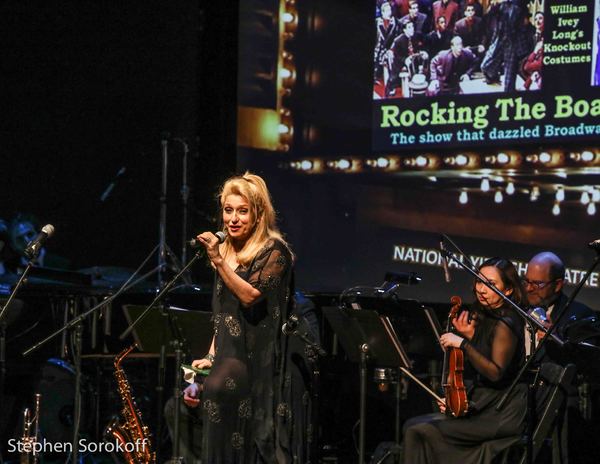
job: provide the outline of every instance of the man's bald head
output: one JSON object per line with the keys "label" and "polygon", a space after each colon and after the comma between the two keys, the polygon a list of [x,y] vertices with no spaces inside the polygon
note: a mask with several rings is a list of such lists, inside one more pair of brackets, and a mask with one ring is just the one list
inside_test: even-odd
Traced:
{"label": "man's bald head", "polygon": [[528,266],[535,266],[546,270],[548,274],[547,280],[564,279],[565,273],[565,266],[561,259],[555,254],[548,251],[544,251],[534,256],[529,262]]}
{"label": "man's bald head", "polygon": [[565,274],[565,266],[561,259],[555,254],[546,250],[536,255],[529,261],[524,282],[529,303],[533,306],[549,306],[554,303],[559,296],[563,286],[563,281]]}

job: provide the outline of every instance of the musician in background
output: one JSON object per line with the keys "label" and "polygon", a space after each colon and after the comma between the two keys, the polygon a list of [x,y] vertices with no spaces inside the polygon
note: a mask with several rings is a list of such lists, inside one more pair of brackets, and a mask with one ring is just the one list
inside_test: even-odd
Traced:
{"label": "musician in background", "polygon": [[[526,274],[522,281],[526,291],[528,303],[532,307],[540,307],[544,310],[549,323],[552,324],[553,315],[566,304],[568,297],[562,292],[564,284],[565,266],[562,260],[555,253],[544,251],[532,257],[528,264]],[[568,324],[581,319],[594,316],[595,312],[586,305],[574,301],[561,318],[556,329],[558,334]],[[538,340],[544,334],[538,333]]]}
{"label": "musician in background", "polygon": [[[18,273],[20,269],[24,269],[29,261],[24,252],[28,244],[37,237],[39,228],[38,221],[30,215],[19,213],[10,222],[6,233],[8,239],[5,256],[6,256],[5,267],[8,272]],[[33,263],[43,267],[46,253],[45,249],[41,248],[38,256]]]}
{"label": "musician in background", "polygon": [[205,357],[192,363],[195,367],[211,370],[210,375],[203,381],[202,392],[192,386],[186,389],[184,400],[188,405],[201,404],[203,409],[203,426],[202,460],[203,464],[222,463],[279,463],[306,462],[304,441],[308,432],[296,408],[301,407],[304,391],[293,382],[286,341],[280,328],[293,309],[293,255],[277,227],[275,213],[267,187],[263,179],[256,175],[247,173],[242,176],[230,178],[223,186],[220,195],[223,224],[228,236],[222,245],[214,234],[206,231],[198,236],[216,273],[213,293],[214,335],[209,351]]}
{"label": "musician in background", "polygon": [[[563,292],[565,273],[565,266],[562,260],[555,254],[549,251],[545,251],[535,255],[529,262],[525,276],[522,280],[525,288],[529,305],[533,308],[541,308],[546,315],[548,328],[554,323],[553,319],[566,303],[568,298]],[[569,449],[585,449],[586,444],[577,432],[585,423],[579,410],[580,402],[577,385],[574,383],[567,388],[567,406],[557,419],[558,440],[553,440],[552,446],[556,452],[562,456],[563,462],[567,462],[569,458]],[[586,318],[592,318],[596,313],[589,307],[573,300],[566,313],[562,315],[555,330],[557,335],[562,338],[568,335],[569,326]],[[536,361],[540,363],[550,361],[563,366],[569,363],[575,363],[576,352],[567,353],[560,349],[550,339],[536,356]],[[527,351],[532,344],[528,330],[525,335]],[[535,336],[537,342],[544,334],[539,330]]]}
{"label": "musician in background", "polygon": [[[445,349],[460,348],[464,351],[466,384],[469,403],[469,408],[466,417],[455,418],[439,413],[422,416],[409,420],[405,426],[403,450],[405,464],[438,463],[452,463],[471,464],[490,463],[497,454],[519,440],[524,427],[527,401],[527,388],[525,384],[518,384],[501,410],[496,412],[496,405],[517,374],[524,360],[523,321],[511,306],[484,284],[476,280],[473,288],[475,300],[468,311],[464,311],[452,322],[457,333],[444,333],[439,340]],[[514,265],[504,258],[490,258],[479,267],[479,274],[518,305],[524,304],[526,297]],[[446,407],[440,404],[440,409],[444,414]]]}

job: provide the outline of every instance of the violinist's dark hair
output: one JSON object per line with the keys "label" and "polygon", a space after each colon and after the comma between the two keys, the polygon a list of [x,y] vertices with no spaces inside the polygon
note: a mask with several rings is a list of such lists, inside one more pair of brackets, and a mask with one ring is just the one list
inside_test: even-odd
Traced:
{"label": "violinist's dark hair", "polygon": [[[479,266],[479,270],[485,267],[494,267],[498,269],[500,276],[505,287],[514,290],[510,296],[511,300],[520,306],[527,302],[526,295],[524,290],[516,268],[511,261],[500,257],[494,257],[486,260]],[[478,280],[476,279],[472,288],[474,288]]]}

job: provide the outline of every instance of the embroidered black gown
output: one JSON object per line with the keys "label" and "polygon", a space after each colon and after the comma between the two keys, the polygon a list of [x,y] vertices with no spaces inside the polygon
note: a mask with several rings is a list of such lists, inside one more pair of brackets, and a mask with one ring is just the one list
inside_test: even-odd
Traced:
{"label": "embroidered black gown", "polygon": [[297,404],[297,393],[292,397],[292,383],[285,352],[286,343],[282,338],[281,327],[293,306],[293,266],[291,253],[284,244],[276,240],[270,240],[247,268],[240,266],[235,272],[261,292],[261,299],[251,307],[245,309],[217,274],[213,296],[213,311],[215,338],[215,359],[209,376],[205,379],[202,399],[204,428],[203,433],[203,464],[262,463],[285,463],[294,462],[303,445],[292,438],[302,435],[297,431],[306,425],[292,413]]}
{"label": "embroidered black gown", "polygon": [[439,414],[431,414],[411,419],[405,425],[403,450],[405,464],[420,464],[449,463],[472,464],[491,463],[495,456],[505,448],[518,441],[517,437],[523,431],[527,404],[526,399],[527,393],[526,384],[518,384],[502,410],[496,411],[495,407],[514,378],[524,360],[523,322],[512,308],[505,307],[492,311],[477,307],[478,321],[474,337],[465,348],[465,374],[471,411],[466,417],[454,418]]}

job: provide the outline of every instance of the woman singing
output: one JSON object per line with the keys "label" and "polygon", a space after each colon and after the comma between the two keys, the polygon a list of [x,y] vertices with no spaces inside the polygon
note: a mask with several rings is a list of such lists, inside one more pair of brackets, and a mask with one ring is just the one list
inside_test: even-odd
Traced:
{"label": "woman singing", "polygon": [[198,235],[216,272],[213,299],[214,337],[208,353],[204,358],[193,362],[195,367],[211,369],[210,375],[204,380],[202,393],[187,390],[183,400],[189,405],[199,402],[203,409],[203,440],[202,451],[204,464],[249,463],[291,463],[300,444],[292,442],[292,436],[301,436],[295,428],[290,388],[290,377],[281,328],[292,308],[293,292],[293,256],[276,225],[275,213],[266,184],[261,177],[246,172],[243,176],[230,178],[224,183],[220,195],[223,224],[227,237],[222,245],[214,234],[205,232]]}
{"label": "woman singing", "polygon": [[[495,409],[506,388],[510,385],[524,360],[523,322],[511,306],[478,279],[474,286],[475,302],[471,307],[471,315],[465,310],[452,322],[458,334],[444,333],[439,340],[444,348],[462,348],[465,356],[465,378],[471,379],[472,385],[468,385],[469,411],[465,417],[454,418],[441,414],[426,415],[409,420],[405,427],[404,444],[404,460],[405,464],[436,463],[489,463],[503,449],[511,445],[523,430],[526,411],[526,386],[519,383],[500,412]],[[479,273],[519,306],[526,300],[516,269],[510,261],[502,258],[490,258],[479,267]],[[441,404],[440,409],[444,412],[445,408]]]}

